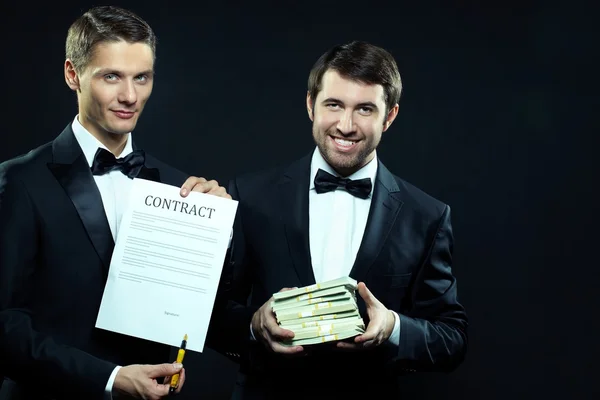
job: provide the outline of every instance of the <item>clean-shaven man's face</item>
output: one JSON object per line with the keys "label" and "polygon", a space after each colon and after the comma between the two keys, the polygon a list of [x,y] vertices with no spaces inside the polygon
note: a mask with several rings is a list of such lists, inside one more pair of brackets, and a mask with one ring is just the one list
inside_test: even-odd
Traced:
{"label": "clean-shaven man's face", "polygon": [[150,46],[144,43],[129,43],[124,41],[99,43],[95,48],[93,56],[88,64],[80,71],[75,71],[69,59],[65,64],[65,76],[70,87],[77,92],[79,107],[79,121],[88,131],[98,138],[125,134],[133,131],[148,99],[152,91],[153,79],[154,54]]}

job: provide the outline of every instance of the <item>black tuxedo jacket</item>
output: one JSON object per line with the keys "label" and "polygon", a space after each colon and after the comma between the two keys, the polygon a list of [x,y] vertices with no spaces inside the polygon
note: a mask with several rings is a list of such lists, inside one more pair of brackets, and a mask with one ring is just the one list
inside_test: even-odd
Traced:
{"label": "black tuxedo jacket", "polygon": [[[0,165],[0,372],[28,391],[31,398],[70,398],[101,399],[110,374],[116,365],[169,362],[170,347],[94,328],[114,245],[100,194],[85,158],[69,124],[55,140],[28,153]],[[188,176],[147,155],[145,164],[138,177],[180,186]]]}
{"label": "black tuxedo jacket", "polygon": [[[245,344],[230,352],[241,354],[242,370],[251,375],[255,372],[273,381],[289,382],[287,388],[297,388],[300,382],[315,382],[316,377],[328,378],[336,374],[347,383],[355,377],[363,381],[370,376],[375,379],[413,370],[451,371],[464,359],[467,343],[467,316],[457,297],[456,280],[451,271],[453,238],[449,207],[394,175],[380,162],[364,237],[349,276],[364,282],[374,295],[388,308],[400,314],[400,347],[384,345],[374,350],[357,353],[342,353],[325,345],[314,346],[311,355],[300,359],[288,359],[270,353],[250,339],[249,327],[253,313],[283,287],[299,287],[315,283],[311,262],[309,243],[309,180],[311,156],[309,155],[286,167],[239,177],[230,183],[229,192],[239,203],[233,239],[232,261],[224,282],[231,300],[226,318],[222,318],[221,336],[231,343]],[[363,300],[357,295],[362,316],[368,323]]]}

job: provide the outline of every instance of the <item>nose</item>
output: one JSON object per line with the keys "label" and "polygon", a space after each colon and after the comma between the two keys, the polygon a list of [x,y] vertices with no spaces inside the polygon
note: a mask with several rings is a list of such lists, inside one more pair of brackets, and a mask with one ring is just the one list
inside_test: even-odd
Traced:
{"label": "nose", "polygon": [[124,80],[121,85],[119,94],[118,99],[119,102],[129,105],[135,104],[137,100],[137,93],[135,85],[133,81],[129,80]]}
{"label": "nose", "polygon": [[344,110],[343,114],[341,115],[337,125],[337,130],[343,134],[349,134],[355,131],[353,120],[352,110]]}

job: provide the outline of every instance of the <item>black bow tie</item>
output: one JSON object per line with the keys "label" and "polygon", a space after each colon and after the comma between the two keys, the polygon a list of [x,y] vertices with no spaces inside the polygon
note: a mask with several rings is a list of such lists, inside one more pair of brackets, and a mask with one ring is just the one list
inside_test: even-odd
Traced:
{"label": "black bow tie", "polygon": [[102,175],[114,170],[120,170],[125,175],[132,179],[136,177],[144,165],[145,159],[145,154],[143,150],[136,150],[125,157],[117,159],[112,153],[107,150],[102,148],[97,149],[91,169],[93,175]]}
{"label": "black bow tie", "polygon": [[314,179],[315,189],[318,194],[332,191],[339,187],[344,188],[346,191],[354,196],[364,199],[368,198],[372,188],[371,178],[366,178],[357,180],[353,180],[346,178],[337,177],[321,169],[319,169]]}

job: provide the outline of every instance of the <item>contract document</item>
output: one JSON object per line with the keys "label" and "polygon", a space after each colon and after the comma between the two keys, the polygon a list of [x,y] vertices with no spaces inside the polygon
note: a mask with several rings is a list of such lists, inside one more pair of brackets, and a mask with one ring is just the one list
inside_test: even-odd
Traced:
{"label": "contract document", "polygon": [[128,206],[122,218],[95,327],[178,347],[184,334],[188,335],[187,350],[202,352],[210,320],[223,265],[231,237],[233,224],[239,202],[211,195],[193,192],[184,198],[179,194],[181,188],[136,178],[133,183]]}

